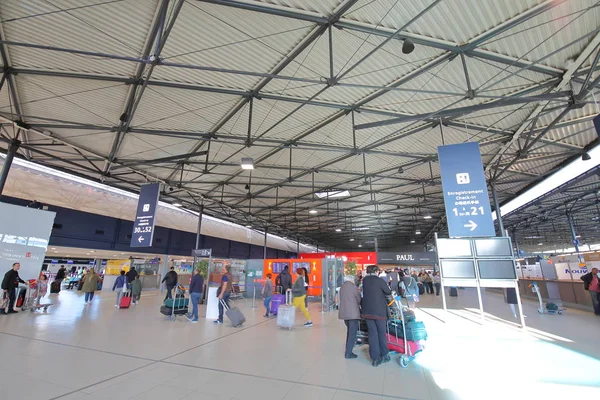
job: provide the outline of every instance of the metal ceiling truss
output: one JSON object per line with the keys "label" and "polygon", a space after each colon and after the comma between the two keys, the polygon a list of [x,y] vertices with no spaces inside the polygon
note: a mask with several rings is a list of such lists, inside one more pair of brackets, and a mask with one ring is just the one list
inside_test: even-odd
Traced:
{"label": "metal ceiling truss", "polygon": [[[599,86],[600,26],[534,61],[501,54],[482,48],[491,40],[562,4],[567,0],[547,0],[460,44],[411,32],[409,27],[441,2],[434,0],[397,29],[346,18],[358,0],[344,0],[329,15],[257,1],[207,0],[224,12],[232,8],[249,12],[288,18],[308,23],[306,34],[267,71],[235,69],[227,65],[199,65],[163,59],[161,55],[185,1],[161,0],[156,11],[139,57],[6,39],[0,23],[0,54],[3,66],[0,90],[8,90],[13,109],[0,111],[3,132],[0,143],[8,143],[12,138],[6,129],[10,124],[23,140],[21,148],[26,158],[130,191],[149,180],[164,182],[163,200],[177,201],[194,210],[206,202],[204,213],[324,247],[371,247],[376,237],[381,248],[415,240],[423,244],[446,227],[435,147],[446,137],[480,141],[488,175],[497,187],[510,184],[511,189],[498,192],[501,199],[507,200],[548,173],[560,163],[580,155],[589,143],[578,139],[588,131],[593,114],[578,115],[567,121],[572,112],[593,104],[592,93]],[[126,85],[128,89],[121,116],[114,116],[115,125],[69,121],[42,115],[27,115],[18,96],[17,76],[68,79]],[[180,130],[134,125],[134,117],[147,88],[177,90],[183,93],[230,96],[234,104],[208,129]],[[505,225],[522,237],[531,236],[536,224],[549,232],[558,231],[553,240],[561,241],[564,223],[551,220],[568,210],[576,215],[578,227],[600,237],[582,215],[599,206],[593,191],[600,187],[595,172],[552,193],[506,218]],[[10,48],[92,57],[137,65],[132,76],[18,66],[10,64]],[[413,69],[381,85],[347,76],[384,52],[390,43],[407,40],[436,51],[436,55],[413,65]],[[193,141],[186,150],[149,157],[123,151],[128,136],[139,138]],[[349,60],[336,76],[336,30],[367,35],[368,50]],[[327,42],[327,55],[322,59],[328,73],[308,77],[289,72],[320,39]],[[423,96],[423,103],[445,98],[448,105],[427,108],[425,112],[411,113],[398,106],[380,106],[376,100],[389,95]],[[417,81],[437,77],[449,63],[460,63],[462,90],[431,87]],[[115,135],[106,155],[63,134],[80,130]],[[199,71],[224,77],[218,86],[164,78],[166,71]],[[586,46],[565,70],[543,63],[546,59],[585,41]],[[490,65],[497,77],[476,88],[470,60],[480,60]],[[494,110],[504,119],[533,105],[530,115],[512,119],[507,129],[492,121],[481,124],[482,111]],[[315,87],[312,94],[295,96],[267,89],[275,82]],[[269,120],[257,111],[263,100],[287,106],[279,118]],[[360,99],[331,101],[329,93],[339,89],[368,91]],[[239,169],[239,158],[251,151],[257,170],[248,176]],[[227,77],[258,78],[252,87],[227,86]],[[317,198],[314,193],[348,189],[349,198]],[[516,79],[511,92],[499,96],[488,88]],[[241,118],[246,113],[244,134],[231,132],[231,122]],[[287,137],[279,137],[278,128],[294,125],[305,126]],[[307,124],[296,116],[313,111],[324,112]],[[528,72],[544,75],[538,83],[522,76]],[[338,135],[336,141],[323,142],[323,135]],[[340,139],[340,125],[347,129],[345,139]],[[535,171],[527,168],[529,162],[536,162]],[[492,63],[503,66],[503,76]],[[415,150],[420,141],[430,145]],[[162,78],[152,77],[158,67]],[[370,36],[379,37],[375,44],[369,41]],[[582,15],[598,5],[579,11]],[[313,153],[320,156],[306,163]]]}

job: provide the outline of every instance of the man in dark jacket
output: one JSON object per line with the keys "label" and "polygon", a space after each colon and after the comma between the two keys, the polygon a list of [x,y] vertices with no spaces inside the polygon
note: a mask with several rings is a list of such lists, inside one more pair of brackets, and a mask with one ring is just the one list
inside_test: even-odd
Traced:
{"label": "man in dark jacket", "polygon": [[192,314],[188,318],[189,322],[196,323],[199,321],[198,312],[198,305],[202,297],[204,285],[204,280],[198,269],[195,269],[191,280],[189,288],[190,296],[190,300],[192,304]]}
{"label": "man in dark jacket", "polygon": [[3,291],[3,299],[6,295],[8,298],[8,304],[6,308],[1,310],[0,313],[4,314],[17,313],[13,308],[15,303],[16,297],[16,290],[20,283],[26,283],[19,276],[18,271],[20,268],[20,263],[14,263],[11,269],[6,273],[2,282],[1,287]]}
{"label": "man in dark jacket", "polygon": [[172,291],[175,287],[177,284],[178,280],[178,276],[176,272],[174,271],[174,267],[171,267],[170,270],[165,276],[162,281],[162,283],[165,283],[167,291],[166,295],[165,300],[173,298],[172,297]]}
{"label": "man in dark jacket", "polygon": [[138,273],[136,270],[136,268],[132,266],[130,270],[126,273],[127,283],[130,284],[132,283],[139,274]]}
{"label": "man in dark jacket", "polygon": [[367,275],[362,282],[362,290],[363,296],[361,308],[361,317],[366,320],[369,337],[369,353],[372,360],[372,365],[376,367],[382,363],[390,361],[388,354],[386,331],[387,311],[387,296],[391,295],[391,290],[387,283],[377,276],[379,269],[377,265],[371,265],[367,267]]}
{"label": "man in dark jacket", "polygon": [[287,266],[286,265],[280,275],[281,277],[282,294],[285,294],[287,290],[291,290],[292,288],[292,277],[289,271],[289,267]]}
{"label": "man in dark jacket", "polygon": [[592,268],[591,272],[584,275],[580,278],[584,283],[584,289],[589,291],[592,301],[595,315],[600,315],[600,278],[598,275],[598,268]]}

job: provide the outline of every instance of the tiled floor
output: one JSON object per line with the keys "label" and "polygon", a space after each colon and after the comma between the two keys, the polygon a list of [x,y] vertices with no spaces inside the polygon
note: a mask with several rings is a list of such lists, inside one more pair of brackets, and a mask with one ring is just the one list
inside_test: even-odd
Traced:
{"label": "tiled floor", "polygon": [[[594,397],[600,396],[600,319],[589,313],[569,310],[563,315],[539,315],[533,302],[525,302],[528,329],[524,332],[516,326],[508,307],[497,294],[484,294],[485,310],[491,314],[483,325],[479,319],[476,297],[471,290],[461,290],[459,298],[449,298],[450,312],[443,313],[439,297],[424,295],[416,316],[425,322],[430,336],[424,352],[404,370],[395,361],[375,369],[370,365],[366,346],[358,348],[359,359],[347,361],[341,354],[346,329],[334,313],[321,313],[317,303],[310,307],[316,325],[309,329],[299,326],[293,331],[278,331],[275,320],[264,320],[262,308],[253,309],[238,301],[248,320],[243,328],[236,329],[227,324],[218,327],[203,319],[197,324],[190,324],[183,317],[172,323],[157,312],[162,297],[151,293],[145,294],[140,305],[124,310],[114,309],[114,296],[110,293],[99,294],[91,306],[84,306],[80,293],[64,291],[50,299],[55,303],[46,314],[25,312],[0,318],[0,398],[82,400],[168,399],[319,400],[415,399],[424,400],[453,399],[556,399]],[[297,318],[298,326],[303,322],[300,313]]]}

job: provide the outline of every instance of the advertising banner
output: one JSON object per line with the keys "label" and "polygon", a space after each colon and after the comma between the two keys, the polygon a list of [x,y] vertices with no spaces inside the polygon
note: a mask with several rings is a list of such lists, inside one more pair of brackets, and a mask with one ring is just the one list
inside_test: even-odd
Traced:
{"label": "advertising banner", "polygon": [[0,278],[17,262],[21,264],[19,275],[23,280],[38,279],[45,256],[56,213],[37,209],[23,207],[4,203],[0,203]]}
{"label": "advertising banner", "polygon": [[131,260],[127,259],[117,259],[115,260],[108,260],[106,264],[106,268],[105,273],[107,275],[119,275],[121,270],[128,272],[130,268],[131,264]]}
{"label": "advertising banner", "polygon": [[151,247],[152,245],[155,226],[155,217],[158,201],[160,189],[160,184],[158,183],[143,185],[140,192],[130,245],[130,247]]}
{"label": "advertising banner", "polygon": [[470,142],[461,144],[442,146],[438,147],[439,158],[445,207],[450,237],[491,237],[496,235],[492,217],[488,191],[478,143]]}

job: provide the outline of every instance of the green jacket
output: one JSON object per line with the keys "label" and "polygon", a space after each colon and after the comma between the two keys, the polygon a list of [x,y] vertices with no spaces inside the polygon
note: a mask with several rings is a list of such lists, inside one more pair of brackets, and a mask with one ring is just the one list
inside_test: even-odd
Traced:
{"label": "green jacket", "polygon": [[95,292],[97,289],[98,284],[100,280],[100,276],[96,273],[92,274],[93,273],[89,272],[84,276],[82,291],[85,293]]}
{"label": "green jacket", "polygon": [[134,279],[130,284],[132,295],[140,295],[142,290],[142,284],[141,280],[137,279]]}

